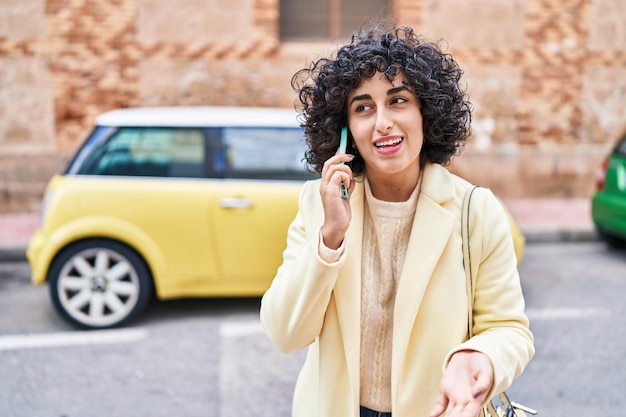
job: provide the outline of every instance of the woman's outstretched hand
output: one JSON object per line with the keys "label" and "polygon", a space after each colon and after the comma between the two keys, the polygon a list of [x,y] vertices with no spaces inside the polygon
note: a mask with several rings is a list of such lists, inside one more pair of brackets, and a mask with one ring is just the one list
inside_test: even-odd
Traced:
{"label": "woman's outstretched hand", "polygon": [[351,212],[349,202],[349,198],[345,199],[341,197],[341,193],[340,184],[342,180],[350,195],[354,188],[354,180],[351,168],[344,163],[350,162],[354,157],[352,154],[336,154],[325,162],[322,171],[320,189],[321,198],[324,211],[324,223],[321,229],[324,243],[328,248],[337,249],[341,244],[349,225],[351,218]]}
{"label": "woman's outstretched hand", "polygon": [[494,381],[494,374],[491,362],[485,354],[475,351],[459,351],[452,356],[445,371],[440,383],[440,393],[437,405],[430,413],[430,417],[439,417],[445,413],[445,417],[476,417],[479,413],[482,405],[488,400],[487,396],[490,391]]}

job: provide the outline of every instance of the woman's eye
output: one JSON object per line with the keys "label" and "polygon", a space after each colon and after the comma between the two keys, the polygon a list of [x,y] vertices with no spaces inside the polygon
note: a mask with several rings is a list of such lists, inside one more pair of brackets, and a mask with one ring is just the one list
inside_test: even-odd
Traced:
{"label": "woman's eye", "polygon": [[408,101],[406,98],[402,97],[394,97],[391,102],[393,104],[400,104],[404,103]]}
{"label": "woman's eye", "polygon": [[372,106],[365,104],[360,104],[355,108],[355,112],[359,113],[362,112],[366,111],[372,108],[370,107]]}

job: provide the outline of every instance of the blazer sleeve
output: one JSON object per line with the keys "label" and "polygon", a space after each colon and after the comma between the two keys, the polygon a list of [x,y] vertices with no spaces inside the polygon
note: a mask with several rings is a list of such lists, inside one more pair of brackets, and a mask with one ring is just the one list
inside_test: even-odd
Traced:
{"label": "blazer sleeve", "polygon": [[327,263],[318,255],[319,233],[322,218],[317,181],[306,182],[300,193],[298,213],[288,229],[287,246],[283,253],[283,263],[278,269],[270,287],[262,297],[260,311],[261,322],[270,340],[283,352],[292,352],[303,348],[314,342],[321,332],[325,315],[338,274],[347,254],[347,247],[337,262]]}
{"label": "blazer sleeve", "polygon": [[455,349],[447,356],[446,363],[454,352],[466,349],[480,351],[490,358],[494,371],[494,384],[490,396],[505,390],[510,386],[514,378],[520,375],[534,354],[533,336],[529,328],[529,321],[524,311],[525,306],[509,224],[501,204],[489,189],[479,188],[478,198],[473,198],[470,213],[470,246],[474,293],[473,304],[473,337]]}

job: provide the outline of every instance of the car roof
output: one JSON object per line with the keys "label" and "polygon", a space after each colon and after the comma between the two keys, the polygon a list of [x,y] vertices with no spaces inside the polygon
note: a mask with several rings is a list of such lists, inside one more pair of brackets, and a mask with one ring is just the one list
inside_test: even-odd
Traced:
{"label": "car roof", "polygon": [[180,127],[184,126],[193,127],[209,127],[213,126],[226,127],[299,127],[300,124],[297,119],[297,113],[294,109],[261,107],[223,107],[201,106],[182,106],[178,107],[136,107],[113,110],[99,115],[95,120],[95,124],[99,126],[154,127]]}

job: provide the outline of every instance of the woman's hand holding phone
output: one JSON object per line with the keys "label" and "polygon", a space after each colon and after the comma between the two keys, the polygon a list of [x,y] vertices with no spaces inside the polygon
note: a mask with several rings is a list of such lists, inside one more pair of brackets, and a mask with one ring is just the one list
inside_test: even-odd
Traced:
{"label": "woman's hand holding phone", "polygon": [[343,127],[342,132],[340,146],[337,153],[326,161],[323,168],[320,188],[320,192],[325,216],[324,223],[321,230],[324,242],[327,247],[333,249],[338,248],[343,240],[351,219],[351,214],[349,202],[349,195],[354,188],[354,180],[351,169],[346,163],[351,162],[355,155],[345,153],[347,142],[347,128]]}

